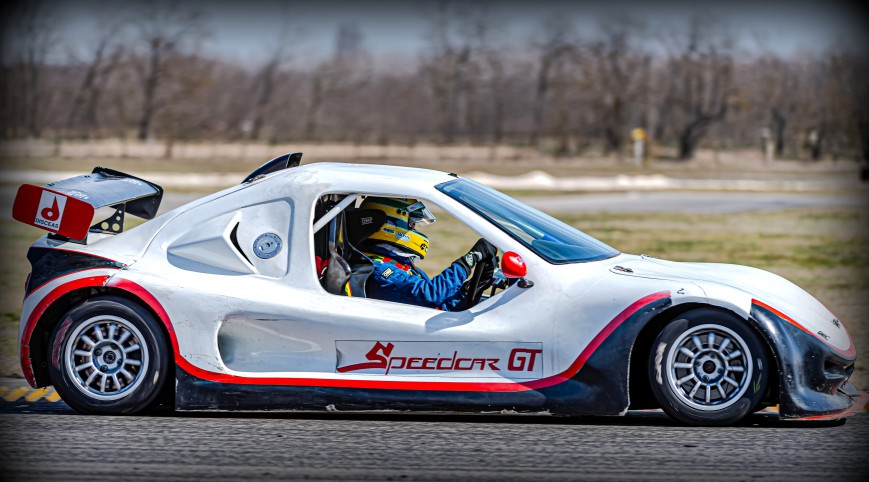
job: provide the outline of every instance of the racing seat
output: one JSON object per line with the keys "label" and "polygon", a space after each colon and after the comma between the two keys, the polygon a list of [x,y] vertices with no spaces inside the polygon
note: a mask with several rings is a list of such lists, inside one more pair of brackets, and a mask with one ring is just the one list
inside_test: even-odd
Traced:
{"label": "racing seat", "polygon": [[330,223],[329,240],[328,247],[330,260],[324,277],[325,289],[332,294],[359,297],[365,297],[365,283],[375,267],[373,262],[355,247],[369,237],[383,225],[386,219],[386,214],[380,210],[372,209],[358,209],[348,208],[333,219]]}

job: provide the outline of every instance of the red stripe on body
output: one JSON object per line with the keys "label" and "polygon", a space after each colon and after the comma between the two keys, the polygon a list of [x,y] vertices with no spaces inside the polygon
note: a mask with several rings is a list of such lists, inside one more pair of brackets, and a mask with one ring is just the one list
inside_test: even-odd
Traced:
{"label": "red stripe on body", "polygon": [[[28,296],[60,278],[72,275],[86,271],[98,269],[120,269],[109,266],[95,266],[72,271],[64,273],[55,277],[28,291]],[[29,282],[29,276],[28,279]]]}
{"label": "red stripe on body", "polygon": [[[51,291],[44,297],[39,302],[33,310],[28,318],[23,331],[20,342],[20,362],[26,379],[32,387],[36,387],[36,384],[30,357],[30,351],[29,342],[37,322],[48,308],[62,296],[74,290],[83,288],[104,286],[111,275],[99,275],[78,279],[62,284]],[[90,269],[111,269],[113,268],[100,267]]]}
{"label": "red stripe on body", "polygon": [[661,292],[649,295],[635,302],[620,313],[596,336],[569,367],[561,373],[545,378],[528,382],[506,382],[502,383],[484,382],[428,382],[383,380],[385,381],[342,379],[275,377],[245,377],[232,374],[211,372],[197,367],[185,359],[181,354],[176,334],[166,311],[155,297],[139,285],[129,280],[114,278],[109,282],[108,286],[125,290],[139,297],[151,307],[167,328],[174,350],[176,364],[188,373],[198,378],[212,382],[230,384],[327,387],[340,388],[446,391],[516,392],[540,389],[561,383],[573,377],[584,365],[594,352],[613,331],[631,316],[647,305],[670,296],[669,292]]}
{"label": "red stripe on body", "polygon": [[848,358],[852,358],[856,356],[856,348],[853,341],[849,335],[850,347],[846,350],[842,350],[828,342],[827,340],[809,330],[789,316],[777,309],[765,303],[753,298],[752,303],[769,311],[793,325],[804,332],[828,345],[840,354]]}

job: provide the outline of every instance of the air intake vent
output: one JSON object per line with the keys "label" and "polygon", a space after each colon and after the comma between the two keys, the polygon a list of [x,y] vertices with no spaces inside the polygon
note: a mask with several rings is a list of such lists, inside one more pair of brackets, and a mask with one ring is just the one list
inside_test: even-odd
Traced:
{"label": "air intake vent", "polygon": [[230,232],[230,240],[235,248],[241,255],[249,264],[253,264],[243,251],[238,241],[237,234],[238,229],[241,222],[237,222]]}

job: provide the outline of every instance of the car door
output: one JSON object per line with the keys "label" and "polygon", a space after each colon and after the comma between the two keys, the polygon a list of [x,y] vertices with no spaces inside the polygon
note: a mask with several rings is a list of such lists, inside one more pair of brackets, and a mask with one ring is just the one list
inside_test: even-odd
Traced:
{"label": "car door", "polygon": [[[383,382],[397,386],[409,383],[416,387],[435,386],[452,383],[464,384],[512,383],[543,378],[546,374],[546,346],[551,345],[552,330],[541,329],[539,321],[532,315],[534,302],[526,289],[513,286],[476,306],[461,312],[447,312],[429,308],[368,298],[339,296],[320,290],[312,294],[320,306],[328,306],[328,313],[308,330],[321,351],[316,370],[334,378],[356,382],[369,381],[378,386]],[[485,220],[458,213],[469,227],[478,233],[490,229]],[[516,244],[498,232],[494,237],[496,243],[507,251]]]}

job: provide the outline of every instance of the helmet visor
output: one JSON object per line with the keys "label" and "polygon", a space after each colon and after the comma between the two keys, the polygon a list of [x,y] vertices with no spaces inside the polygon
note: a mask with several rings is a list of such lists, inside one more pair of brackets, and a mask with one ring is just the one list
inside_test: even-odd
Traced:
{"label": "helmet visor", "polygon": [[409,221],[411,221],[418,225],[426,225],[434,223],[437,219],[435,217],[422,202],[418,201],[406,207],[409,214]]}

